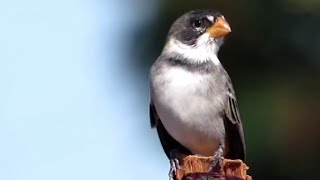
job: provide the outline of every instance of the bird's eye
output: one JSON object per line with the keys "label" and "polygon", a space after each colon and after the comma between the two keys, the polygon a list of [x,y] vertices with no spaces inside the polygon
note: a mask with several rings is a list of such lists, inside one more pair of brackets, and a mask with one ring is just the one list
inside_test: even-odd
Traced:
{"label": "bird's eye", "polygon": [[196,20],[195,19],[194,23],[193,23],[196,28],[198,28],[202,26],[203,24],[203,20],[198,20],[200,19]]}

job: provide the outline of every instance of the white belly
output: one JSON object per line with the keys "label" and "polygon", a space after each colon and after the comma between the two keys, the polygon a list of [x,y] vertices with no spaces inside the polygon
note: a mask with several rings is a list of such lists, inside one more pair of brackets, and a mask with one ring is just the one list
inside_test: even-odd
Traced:
{"label": "white belly", "polygon": [[221,105],[222,99],[218,99],[221,96],[209,97],[208,92],[210,86],[206,86],[206,82],[210,75],[198,74],[192,73],[180,68],[170,68],[168,71],[153,79],[154,83],[159,82],[165,82],[164,86],[156,87],[153,92],[153,100],[158,114],[164,126],[170,135],[180,143],[191,151],[192,153],[207,156],[212,155],[219,145],[220,143],[224,143],[224,127],[222,118],[217,118],[215,108]]}

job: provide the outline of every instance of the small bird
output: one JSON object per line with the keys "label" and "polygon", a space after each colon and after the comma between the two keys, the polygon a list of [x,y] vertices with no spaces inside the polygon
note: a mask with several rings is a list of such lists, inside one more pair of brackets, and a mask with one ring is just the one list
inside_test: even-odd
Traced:
{"label": "small bird", "polygon": [[151,126],[156,128],[163,148],[170,161],[174,160],[173,153],[177,152],[183,154],[190,155],[211,156],[217,154],[229,159],[245,159],[245,148],[244,135],[235,94],[230,77],[222,65],[217,56],[219,49],[223,43],[224,37],[232,30],[223,15],[216,11],[208,10],[194,10],[183,15],[174,22],[169,31],[166,42],[160,56],[157,59],[152,66],[150,72],[150,92],[151,96],[150,111],[150,120]]}

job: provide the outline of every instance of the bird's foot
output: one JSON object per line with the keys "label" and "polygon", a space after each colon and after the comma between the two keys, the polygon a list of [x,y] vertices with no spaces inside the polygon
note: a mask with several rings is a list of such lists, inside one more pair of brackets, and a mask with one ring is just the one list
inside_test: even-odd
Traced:
{"label": "bird's foot", "polygon": [[175,177],[177,173],[177,171],[180,167],[178,159],[170,159],[170,167],[169,176],[170,180],[174,180]]}
{"label": "bird's foot", "polygon": [[174,180],[175,177],[177,173],[177,170],[180,169],[179,159],[178,158],[182,155],[176,150],[172,150],[170,153],[170,167],[169,176],[170,180]]}
{"label": "bird's foot", "polygon": [[223,147],[221,144],[218,149],[215,152],[213,156],[213,160],[210,166],[209,171],[211,173],[215,173],[219,172],[220,173],[221,171],[223,160],[224,159],[223,154],[224,154],[223,151]]}

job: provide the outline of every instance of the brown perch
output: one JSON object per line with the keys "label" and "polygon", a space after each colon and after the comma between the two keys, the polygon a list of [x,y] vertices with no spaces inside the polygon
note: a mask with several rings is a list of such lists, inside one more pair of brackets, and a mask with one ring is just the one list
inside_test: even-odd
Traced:
{"label": "brown perch", "polygon": [[202,157],[191,155],[180,159],[180,169],[178,169],[177,174],[175,180],[252,180],[251,176],[247,175],[248,166],[240,160],[236,160],[224,159],[221,168],[215,168],[211,173],[207,173],[212,162],[212,157]]}

